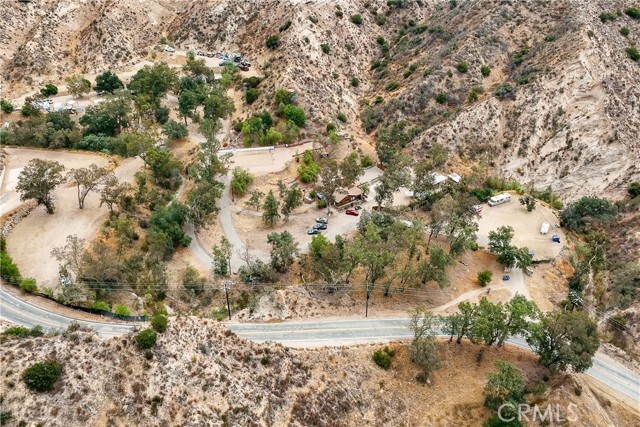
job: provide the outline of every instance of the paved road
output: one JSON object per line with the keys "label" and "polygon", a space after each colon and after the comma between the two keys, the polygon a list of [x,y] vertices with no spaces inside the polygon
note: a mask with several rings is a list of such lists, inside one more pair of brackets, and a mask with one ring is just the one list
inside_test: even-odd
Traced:
{"label": "paved road", "polygon": [[102,337],[109,338],[123,335],[132,331],[136,326],[136,324],[128,323],[129,324],[100,322],[80,320],[50,312],[20,299],[6,291],[0,288],[0,318],[25,327],[32,327],[38,325],[42,326],[46,331],[53,331],[66,328],[70,323],[75,322],[91,327]]}
{"label": "paved road", "polygon": [[[241,336],[256,342],[275,341],[291,347],[301,347],[330,346],[411,338],[412,334],[408,328],[409,318],[392,318],[390,319],[371,319],[340,321],[319,321],[252,324],[244,323],[225,323],[228,328]],[[614,390],[640,403],[640,376],[618,364],[608,360],[604,361],[605,357],[597,355],[593,361],[593,366],[585,373]],[[525,340],[520,337],[511,337],[506,341],[510,344],[529,349]]]}
{"label": "paved road", "polygon": [[[227,327],[239,335],[256,342],[275,341],[293,347],[303,347],[349,345],[359,343],[393,340],[411,338],[411,333],[407,327],[409,318],[389,318],[383,319],[343,320],[337,321],[326,320],[303,322],[268,323],[226,323]],[[118,336],[131,332],[136,328],[136,324],[111,323],[80,320],[50,312],[20,299],[0,288],[0,318],[27,327],[40,325],[47,330],[57,330],[65,328],[74,321],[93,328],[101,336],[107,338]],[[640,403],[640,377],[635,373],[601,356],[596,355],[593,365],[586,373],[614,390]],[[512,337],[507,342],[517,346],[528,348],[526,342],[521,337]]]}

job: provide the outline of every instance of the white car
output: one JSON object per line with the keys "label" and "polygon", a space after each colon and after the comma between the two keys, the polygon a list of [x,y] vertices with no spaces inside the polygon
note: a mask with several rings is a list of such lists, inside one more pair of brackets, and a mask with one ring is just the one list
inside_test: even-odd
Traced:
{"label": "white car", "polygon": [[173,53],[175,52],[175,48],[168,46],[166,48],[165,46],[165,51],[168,52]]}

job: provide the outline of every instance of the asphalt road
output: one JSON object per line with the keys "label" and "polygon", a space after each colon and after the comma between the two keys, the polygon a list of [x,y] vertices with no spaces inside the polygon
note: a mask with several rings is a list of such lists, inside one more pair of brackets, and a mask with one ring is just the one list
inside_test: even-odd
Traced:
{"label": "asphalt road", "polygon": [[[409,318],[397,318],[375,319],[371,318],[358,320],[325,320],[301,322],[267,323],[242,323],[228,322],[225,326],[239,335],[255,342],[274,341],[293,347],[308,347],[350,345],[360,343],[377,342],[411,338],[411,333],[408,327]],[[64,329],[73,321],[93,328],[101,337],[108,338],[123,335],[134,330],[139,325],[135,324],[112,323],[81,320],[53,313],[18,298],[0,288],[0,318],[27,327],[41,325],[45,330],[52,331]],[[612,389],[640,403],[640,376],[618,364],[606,361],[604,357],[596,355],[592,367],[585,373]],[[521,347],[528,348],[525,340],[519,337],[510,337],[508,343]]]}
{"label": "asphalt road", "polygon": [[73,322],[75,322],[91,327],[102,337],[109,338],[123,335],[132,331],[138,325],[131,323],[114,323],[87,321],[77,319],[47,311],[18,298],[4,290],[0,288],[0,318],[16,324],[30,328],[39,325],[48,331],[54,331],[64,329]]}
{"label": "asphalt road", "polygon": [[[308,347],[346,345],[370,342],[411,338],[412,334],[408,327],[409,319],[395,318],[387,319],[370,319],[339,321],[318,321],[274,323],[225,323],[228,328],[239,335],[255,342],[274,341],[293,347]],[[604,357],[596,355],[593,361],[593,366],[587,370],[586,374],[621,394],[630,398],[640,403],[640,376],[618,364],[604,361]],[[529,349],[528,345],[522,337],[511,337],[506,341],[512,345]]]}

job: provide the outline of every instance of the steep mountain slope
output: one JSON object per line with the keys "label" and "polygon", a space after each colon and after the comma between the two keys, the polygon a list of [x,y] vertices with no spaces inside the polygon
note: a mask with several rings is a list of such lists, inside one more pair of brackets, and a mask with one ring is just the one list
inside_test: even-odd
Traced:
{"label": "steep mountain slope", "polygon": [[[624,49],[640,41],[640,22],[621,12],[633,4],[627,0],[567,1],[387,1],[264,0],[248,1],[214,0],[203,2],[97,0],[93,1],[39,0],[2,9],[0,33],[2,72],[11,81],[45,73],[67,74],[73,71],[95,71],[141,61],[164,34],[184,49],[244,52],[266,78],[261,87],[264,95],[248,109],[257,112],[272,104],[271,97],[276,88],[293,89],[312,120],[306,136],[318,137],[325,124],[344,112],[349,121],[341,129],[361,143],[373,143],[378,128],[406,119],[414,137],[408,148],[418,159],[434,141],[442,144],[466,163],[483,162],[497,173],[542,187],[550,186],[567,199],[606,191],[611,197],[620,197],[628,181],[640,179],[640,148],[637,143],[640,115],[639,63],[629,59]],[[279,36],[279,46],[273,51],[264,42],[270,34]],[[601,22],[600,13],[610,12],[612,20]],[[490,66],[490,74],[484,77],[480,67]],[[365,135],[360,124],[360,115],[370,135]],[[439,103],[434,99],[440,92],[447,97]],[[622,26],[630,30],[626,37],[619,32]],[[493,95],[499,88],[503,96]]]}
{"label": "steep mountain slope", "polygon": [[0,75],[8,81],[23,80],[39,75],[65,75],[74,72],[86,73],[111,67],[135,64],[146,55],[146,49],[152,44],[157,43],[166,20],[174,16],[174,8],[161,1],[85,0],[37,0],[26,2],[3,0],[3,4],[12,5],[0,8]]}
{"label": "steep mountain slope", "polygon": [[[409,353],[405,345],[393,345],[397,352],[389,370],[380,369],[370,358],[376,346],[303,350],[291,350],[272,343],[254,344],[229,333],[213,319],[171,318],[169,329],[158,337],[158,343],[147,353],[137,347],[131,335],[101,342],[91,331],[71,330],[55,337],[0,340],[0,359],[3,369],[2,413],[12,416],[6,425],[89,426],[237,426],[387,426],[391,425],[440,426],[476,425],[490,413],[483,405],[482,391],[495,360],[505,360],[522,369],[529,383],[538,384],[544,374],[531,353],[513,348],[487,349],[481,365],[473,364],[478,348],[468,343],[461,345],[438,344],[443,367],[434,373],[430,384],[419,384],[414,377],[419,370],[409,360]],[[604,426],[631,426],[637,415],[622,403],[608,400],[602,386],[581,375],[557,375],[547,382],[546,390],[534,397],[539,404],[553,408],[560,404],[562,414],[566,416],[568,403],[573,403],[580,421],[577,425]],[[62,373],[52,392],[37,393],[27,389],[20,375],[29,365],[46,360],[56,360],[62,367]]]}

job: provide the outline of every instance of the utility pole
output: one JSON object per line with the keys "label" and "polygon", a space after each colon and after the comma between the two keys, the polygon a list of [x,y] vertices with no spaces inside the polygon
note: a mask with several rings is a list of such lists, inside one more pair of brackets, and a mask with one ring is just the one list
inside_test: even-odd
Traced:
{"label": "utility pole", "polygon": [[223,283],[224,288],[225,292],[227,305],[228,313],[229,320],[231,320],[231,316],[230,303],[229,296],[228,292],[230,287],[232,283],[228,280],[224,280]]}
{"label": "utility pole", "polygon": [[368,308],[370,296],[370,284],[366,284],[366,293],[365,312],[365,317],[368,317]]}

